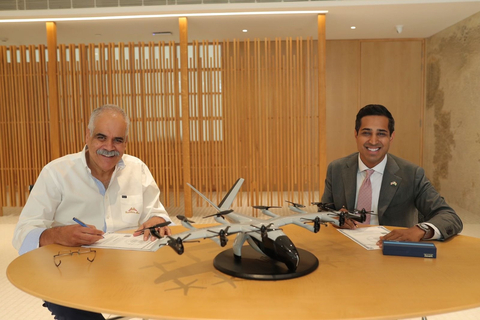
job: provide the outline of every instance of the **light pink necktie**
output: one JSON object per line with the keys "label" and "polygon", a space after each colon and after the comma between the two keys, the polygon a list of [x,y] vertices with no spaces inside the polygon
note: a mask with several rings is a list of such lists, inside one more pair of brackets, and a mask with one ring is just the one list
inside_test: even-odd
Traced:
{"label": "light pink necktie", "polygon": [[[371,211],[372,199],[372,188],[370,178],[374,171],[373,169],[367,169],[366,172],[366,176],[359,190],[357,204],[357,208],[360,212],[363,208],[366,212]],[[370,224],[370,214],[367,214],[365,223],[363,224]]]}

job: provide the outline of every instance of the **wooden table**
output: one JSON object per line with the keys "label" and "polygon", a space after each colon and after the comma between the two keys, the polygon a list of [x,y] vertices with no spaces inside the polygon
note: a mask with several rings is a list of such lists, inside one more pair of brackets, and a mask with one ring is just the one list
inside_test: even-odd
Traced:
{"label": "wooden table", "polygon": [[[259,281],[234,278],[221,273],[213,267],[213,258],[224,249],[209,240],[185,245],[185,253],[180,257],[170,248],[166,247],[154,252],[141,252],[98,249],[95,261],[90,264],[83,255],[64,257],[58,269],[54,264],[53,256],[66,247],[51,245],[37,249],[19,257],[10,264],[7,270],[8,279],[18,288],[39,298],[59,304],[98,312],[147,318],[203,319],[393,319],[424,316],[461,310],[480,306],[480,239],[464,236],[457,236],[445,242],[435,242],[437,249],[437,259],[390,256],[384,256],[380,250],[368,251],[343,235],[333,227],[322,227],[319,233],[314,234],[295,226],[285,226],[284,230],[298,247],[314,253],[319,261],[319,269],[308,275],[297,279],[274,281]],[[174,233],[184,231],[183,226],[172,227]],[[226,248],[230,247],[234,240],[232,236]]]}

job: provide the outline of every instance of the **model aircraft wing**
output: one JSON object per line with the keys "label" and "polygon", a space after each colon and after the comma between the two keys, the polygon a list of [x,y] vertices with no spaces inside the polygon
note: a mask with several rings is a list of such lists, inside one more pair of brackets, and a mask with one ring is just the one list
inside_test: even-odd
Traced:
{"label": "model aircraft wing", "polygon": [[[191,230],[186,231],[176,234],[170,236],[166,236],[160,239],[158,243],[159,247],[168,246],[172,247],[178,254],[182,254],[184,251],[184,243],[189,242],[206,239],[210,239],[223,247],[227,242],[226,238],[230,235],[242,232],[245,226],[237,224],[227,224],[225,225],[219,225]],[[248,230],[246,231],[251,231],[251,226],[246,226]]]}
{"label": "model aircraft wing", "polygon": [[242,230],[242,225],[232,224],[223,224],[221,225],[217,225],[209,227],[201,228],[185,231],[181,233],[172,235],[172,237],[178,237],[183,238],[189,236],[185,240],[192,241],[190,240],[195,240],[208,238],[228,228],[227,233],[229,235],[243,231]]}
{"label": "model aircraft wing", "polygon": [[[328,222],[333,224],[339,227],[339,220],[334,218],[334,216],[329,213],[313,212],[315,213],[303,213],[275,218],[270,220],[272,222],[278,227],[289,224],[294,224],[298,226],[302,227],[313,232],[318,232],[319,224],[323,224]],[[313,226],[309,224],[313,222]]]}

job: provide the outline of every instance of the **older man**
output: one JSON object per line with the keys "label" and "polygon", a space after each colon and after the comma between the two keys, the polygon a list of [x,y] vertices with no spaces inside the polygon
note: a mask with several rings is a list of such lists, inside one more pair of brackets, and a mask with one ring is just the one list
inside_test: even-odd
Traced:
{"label": "older man", "polygon": [[[147,166],[138,158],[124,154],[128,139],[129,120],[123,110],[113,105],[106,105],[92,111],[85,139],[86,145],[81,152],[64,156],[51,162],[44,167],[40,174],[21,214],[14,233],[13,246],[22,254],[38,247],[50,244],[58,244],[68,246],[78,246],[92,244],[101,239],[103,233],[129,228],[143,228],[153,226],[170,219],[159,199],[160,192]],[[64,307],[45,302],[46,305],[54,315],[60,319],[103,319],[102,315]],[[169,227],[163,227],[158,230],[160,235],[171,234]],[[143,235],[144,240],[148,240],[151,236],[148,228]],[[86,227],[74,222],[74,217],[85,223]]]}

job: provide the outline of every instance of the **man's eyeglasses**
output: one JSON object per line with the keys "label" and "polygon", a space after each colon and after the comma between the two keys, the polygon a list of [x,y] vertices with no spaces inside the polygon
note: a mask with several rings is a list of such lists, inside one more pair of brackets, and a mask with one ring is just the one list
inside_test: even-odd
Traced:
{"label": "man's eyeglasses", "polygon": [[59,251],[58,254],[57,254],[53,256],[55,267],[59,267],[62,261],[61,262],[61,257],[66,256],[71,256],[75,254],[81,255],[82,254],[87,254],[87,257],[86,257],[89,262],[93,262],[95,260],[96,254],[96,250],[93,250],[89,248],[84,248],[86,249],[81,248],[83,249],[73,250],[74,251],[70,250]]}

